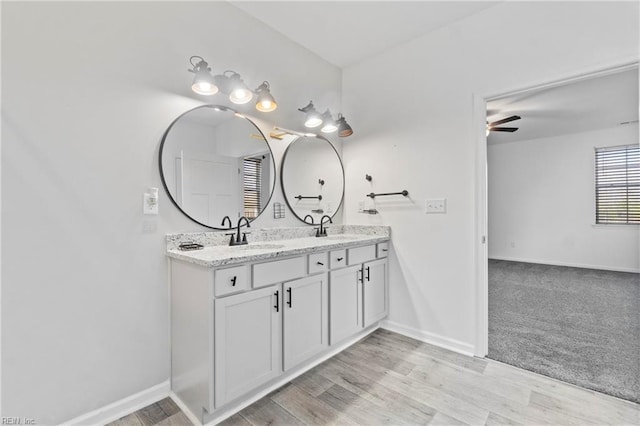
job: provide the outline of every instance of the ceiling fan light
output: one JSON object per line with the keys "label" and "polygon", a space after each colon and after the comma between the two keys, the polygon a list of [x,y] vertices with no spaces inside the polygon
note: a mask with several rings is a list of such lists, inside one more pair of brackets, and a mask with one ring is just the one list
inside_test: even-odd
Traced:
{"label": "ceiling fan light", "polygon": [[257,95],[256,108],[257,110],[263,112],[269,112],[273,111],[277,108],[277,104],[275,100],[271,94],[269,88],[269,83],[265,80],[256,90]]}
{"label": "ceiling fan light", "polygon": [[339,137],[347,137],[352,135],[353,131],[351,127],[346,121],[345,117],[340,114],[339,113],[338,119],[336,123],[338,127],[338,133]]}

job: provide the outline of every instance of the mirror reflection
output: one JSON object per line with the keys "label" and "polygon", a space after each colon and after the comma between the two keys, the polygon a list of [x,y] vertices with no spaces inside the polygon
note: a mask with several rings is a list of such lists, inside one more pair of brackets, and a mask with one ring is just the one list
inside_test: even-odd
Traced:
{"label": "mirror reflection", "polygon": [[342,163],[336,150],[328,140],[320,136],[302,136],[294,140],[288,147],[283,158],[281,174],[281,183],[286,202],[295,215],[301,220],[307,223],[319,224],[320,220],[325,214],[333,217],[342,203],[344,192],[344,173]]}
{"label": "mirror reflection", "polygon": [[271,196],[275,181],[273,156],[263,134],[251,121],[229,108],[215,105],[204,105],[186,112],[176,119],[166,131],[160,149],[160,170],[164,186],[176,206],[187,216],[201,225],[216,229],[227,229],[229,224],[222,225],[224,216],[229,216],[234,226],[241,215],[253,220],[263,211]]}

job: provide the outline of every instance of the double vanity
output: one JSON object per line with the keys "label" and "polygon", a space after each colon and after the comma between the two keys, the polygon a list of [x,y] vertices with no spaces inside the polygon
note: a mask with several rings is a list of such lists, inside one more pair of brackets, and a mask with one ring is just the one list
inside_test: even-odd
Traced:
{"label": "double vanity", "polygon": [[[167,235],[171,296],[171,388],[174,395],[193,416],[204,423],[221,420],[357,341],[375,329],[388,312],[388,256],[390,234],[389,227],[334,225],[330,223],[340,211],[344,198],[345,177],[342,162],[334,144],[322,136],[283,134],[267,137],[249,118],[224,105],[202,105],[187,111],[174,120],[165,133],[159,151],[159,165],[163,185],[175,207],[197,224],[220,231]],[[254,229],[250,224],[267,210],[273,209],[273,223],[286,217],[281,201],[271,201],[277,181],[289,214],[303,222],[303,227]],[[286,144],[284,154],[274,157],[271,143]],[[185,252],[185,247],[201,248]]]}
{"label": "double vanity", "polygon": [[[298,375],[375,329],[378,322],[388,314],[387,288],[389,236],[389,227],[349,226],[331,226],[328,237],[315,238],[312,228],[277,228],[257,230],[249,244],[237,246],[220,245],[222,236],[214,233],[176,234],[167,236],[167,254],[170,260],[172,349],[171,354],[171,386],[174,393],[194,415],[204,422],[236,410],[270,390]],[[179,244],[186,241],[197,241],[205,247],[195,251],[180,251]]]}

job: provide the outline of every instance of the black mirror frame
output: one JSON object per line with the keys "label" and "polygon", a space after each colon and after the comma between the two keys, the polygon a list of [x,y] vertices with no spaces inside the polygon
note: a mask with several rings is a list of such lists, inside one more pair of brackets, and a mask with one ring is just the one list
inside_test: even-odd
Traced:
{"label": "black mirror frame", "polygon": [[[297,214],[290,202],[285,189],[284,178],[284,172],[287,155],[292,145],[301,139],[313,137],[314,136],[299,136],[288,145],[281,160],[280,173],[280,181],[281,187],[285,201],[289,209],[293,214],[294,216],[305,224],[314,226],[320,224],[311,224],[307,222]],[[331,216],[332,220],[343,205],[345,193],[345,184],[346,186],[344,167],[341,157],[332,143],[326,138],[320,135],[314,135],[315,138],[325,141],[334,151],[339,162],[342,173],[342,184],[343,186],[340,201],[334,212]]]}
{"label": "black mirror frame", "polygon": [[198,109],[205,108],[210,108],[215,110],[228,111],[241,116],[237,118],[243,118],[251,123],[263,138],[268,148],[271,155],[272,164],[274,172],[274,178],[269,197],[260,213],[254,218],[249,219],[249,222],[252,222],[263,214],[269,204],[274,193],[276,182],[276,168],[273,152],[264,134],[256,124],[250,119],[233,109],[225,106],[212,104],[205,104],[190,109],[184,112],[175,118],[164,133],[160,144],[158,158],[158,164],[162,183],[166,193],[173,204],[181,213],[194,222],[209,229],[220,230],[229,230],[230,228],[215,227],[210,225],[205,224],[193,218],[179,205],[170,192],[164,174],[162,164],[162,155],[167,136],[178,120],[187,114]]}

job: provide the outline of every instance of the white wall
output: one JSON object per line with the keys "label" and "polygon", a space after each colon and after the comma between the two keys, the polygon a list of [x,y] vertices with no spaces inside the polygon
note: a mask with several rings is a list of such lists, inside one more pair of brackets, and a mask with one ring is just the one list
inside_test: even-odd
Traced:
{"label": "white wall", "polygon": [[[468,351],[475,349],[476,304],[475,251],[478,243],[475,237],[475,156],[473,115],[473,95],[496,94],[548,81],[614,62],[638,58],[638,4],[605,2],[504,2],[482,12],[345,69],[343,75],[343,111],[355,131],[354,136],[344,143],[344,158],[348,181],[344,217],[347,223],[383,223],[392,227],[393,254],[390,266],[390,321],[427,338]],[[380,215],[357,214],[358,203],[372,188],[380,192],[408,190],[411,198],[382,198],[376,203]],[[447,197],[447,214],[424,215],[425,198]],[[374,177],[371,184],[364,179],[366,172]]]}
{"label": "white wall", "polygon": [[[192,74],[187,72],[189,56],[197,54],[208,59],[217,74],[227,69],[237,70],[253,87],[268,79],[280,108],[270,115],[254,112],[249,104],[243,111],[254,116],[266,135],[272,127],[265,119],[284,127],[298,127],[302,114],[295,110],[310,99],[339,111],[341,71],[225,2],[2,2],[2,416],[29,416],[42,425],[62,422],[158,384],[169,378],[168,295],[164,235],[170,232],[204,230],[179,214],[161,189],[158,217],[142,216],[142,194],[148,186],[162,188],[158,170],[158,147],[165,128],[181,113],[207,100],[190,92]],[[287,219],[273,222],[270,207],[254,226],[302,224],[289,213]],[[274,154],[279,162],[287,142],[274,141]],[[215,95],[211,102],[231,106],[222,95]],[[284,201],[277,193],[272,201]]]}
{"label": "white wall", "polygon": [[638,128],[637,124],[575,134],[488,146],[488,162],[489,258],[626,271],[639,271],[640,255],[638,244],[638,226],[595,225],[594,147],[614,146],[639,143]]}

